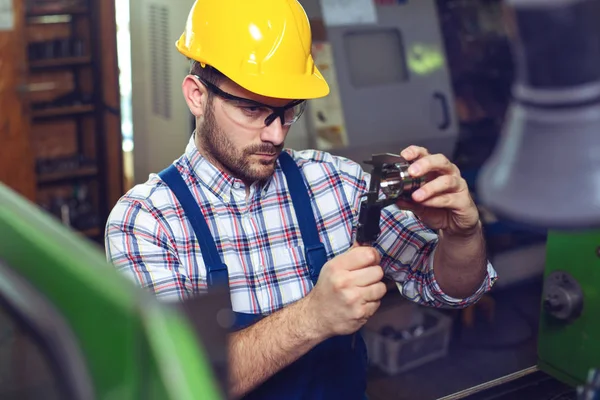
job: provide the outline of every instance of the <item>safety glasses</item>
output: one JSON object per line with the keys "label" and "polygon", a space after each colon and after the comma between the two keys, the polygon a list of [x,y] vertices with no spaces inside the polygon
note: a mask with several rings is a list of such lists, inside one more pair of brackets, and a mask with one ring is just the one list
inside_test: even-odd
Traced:
{"label": "safety glasses", "polygon": [[276,107],[268,105],[249,99],[235,96],[221,90],[220,88],[196,75],[194,75],[209,91],[222,99],[223,110],[228,117],[238,124],[249,128],[258,129],[271,125],[278,117],[280,119],[282,126],[289,126],[296,122],[305,110],[306,100],[295,100],[284,106],[280,107]]}

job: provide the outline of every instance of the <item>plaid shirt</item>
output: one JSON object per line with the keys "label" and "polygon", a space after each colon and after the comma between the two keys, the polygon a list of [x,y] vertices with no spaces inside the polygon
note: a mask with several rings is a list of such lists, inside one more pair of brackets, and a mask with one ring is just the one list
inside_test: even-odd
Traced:
{"label": "plaid shirt", "polygon": [[[256,314],[268,314],[304,297],[313,287],[305,262],[302,239],[283,172],[278,164],[273,176],[265,183],[251,185],[248,196],[243,182],[219,171],[198,152],[192,137],[184,153],[175,163],[205,216],[221,256],[228,268],[233,311]],[[107,224],[105,239],[108,260],[119,270],[143,287],[151,289],[160,299],[180,300],[207,290],[207,276],[199,244],[182,208],[166,184],[153,174],[146,183],[138,185],[121,198],[112,211]],[[374,246],[382,255],[381,265],[388,276],[397,282],[402,295],[416,303],[437,307],[463,307],[477,301],[493,284],[497,275],[489,263],[487,277],[473,296],[465,299],[452,298],[442,292],[433,274],[433,258],[438,236],[410,213],[391,206],[383,210],[381,221],[382,233]],[[285,150],[292,154],[307,181],[320,236],[330,259],[347,251],[352,245],[362,195],[368,191],[369,176],[357,163],[323,152],[311,150],[299,151]]]}

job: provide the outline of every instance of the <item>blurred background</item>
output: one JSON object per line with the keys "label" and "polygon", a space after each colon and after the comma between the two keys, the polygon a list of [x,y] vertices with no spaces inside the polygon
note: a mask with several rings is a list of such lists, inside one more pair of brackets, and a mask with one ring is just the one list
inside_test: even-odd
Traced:
{"label": "blurred background", "polygon": [[[194,128],[192,117],[182,97],[180,85],[190,66],[173,46],[184,26],[193,0],[0,0],[0,180],[101,248],[105,223],[111,208],[126,191],[167,166],[182,153]],[[318,148],[362,162],[377,152],[399,152],[408,145],[415,144],[446,155],[459,166],[477,201],[475,182],[479,171],[497,141],[509,101],[513,67],[499,0],[367,0],[361,1],[301,0],[312,23],[314,58],[333,90],[327,98],[310,101],[306,112],[289,133],[286,145],[295,149]],[[392,285],[381,309],[365,328],[371,359],[369,399],[436,399],[537,365],[537,334],[547,237],[501,220],[480,205],[490,258],[501,277],[493,291],[475,306],[459,311],[425,310],[405,302]],[[12,365],[4,361],[0,350],[0,369]],[[555,395],[558,388],[547,389]]]}

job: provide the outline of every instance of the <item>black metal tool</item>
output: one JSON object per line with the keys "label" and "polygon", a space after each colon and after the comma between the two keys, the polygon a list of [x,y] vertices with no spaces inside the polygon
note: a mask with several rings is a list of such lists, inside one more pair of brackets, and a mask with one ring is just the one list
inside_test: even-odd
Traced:
{"label": "black metal tool", "polygon": [[378,237],[380,233],[380,218],[382,209],[395,203],[401,199],[410,200],[413,193],[424,184],[424,178],[415,178],[409,175],[408,170],[411,163],[399,155],[385,153],[373,155],[371,160],[364,162],[373,166],[370,183],[369,192],[365,195],[366,199],[361,202],[358,221],[356,241],[361,245],[371,245]]}

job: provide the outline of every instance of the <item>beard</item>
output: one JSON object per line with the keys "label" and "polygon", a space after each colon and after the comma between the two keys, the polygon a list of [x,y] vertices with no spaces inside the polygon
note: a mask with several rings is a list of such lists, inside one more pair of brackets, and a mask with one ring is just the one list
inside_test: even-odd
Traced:
{"label": "beard", "polygon": [[208,159],[215,165],[220,166],[234,177],[242,180],[247,183],[258,181],[264,181],[273,175],[277,159],[271,160],[253,160],[252,156],[257,153],[266,154],[275,154],[277,157],[282,151],[284,144],[277,146],[270,143],[262,143],[238,149],[231,141],[223,130],[218,125],[212,108],[212,104],[208,104],[207,110],[205,114],[203,122],[197,131],[201,146],[204,150]]}

